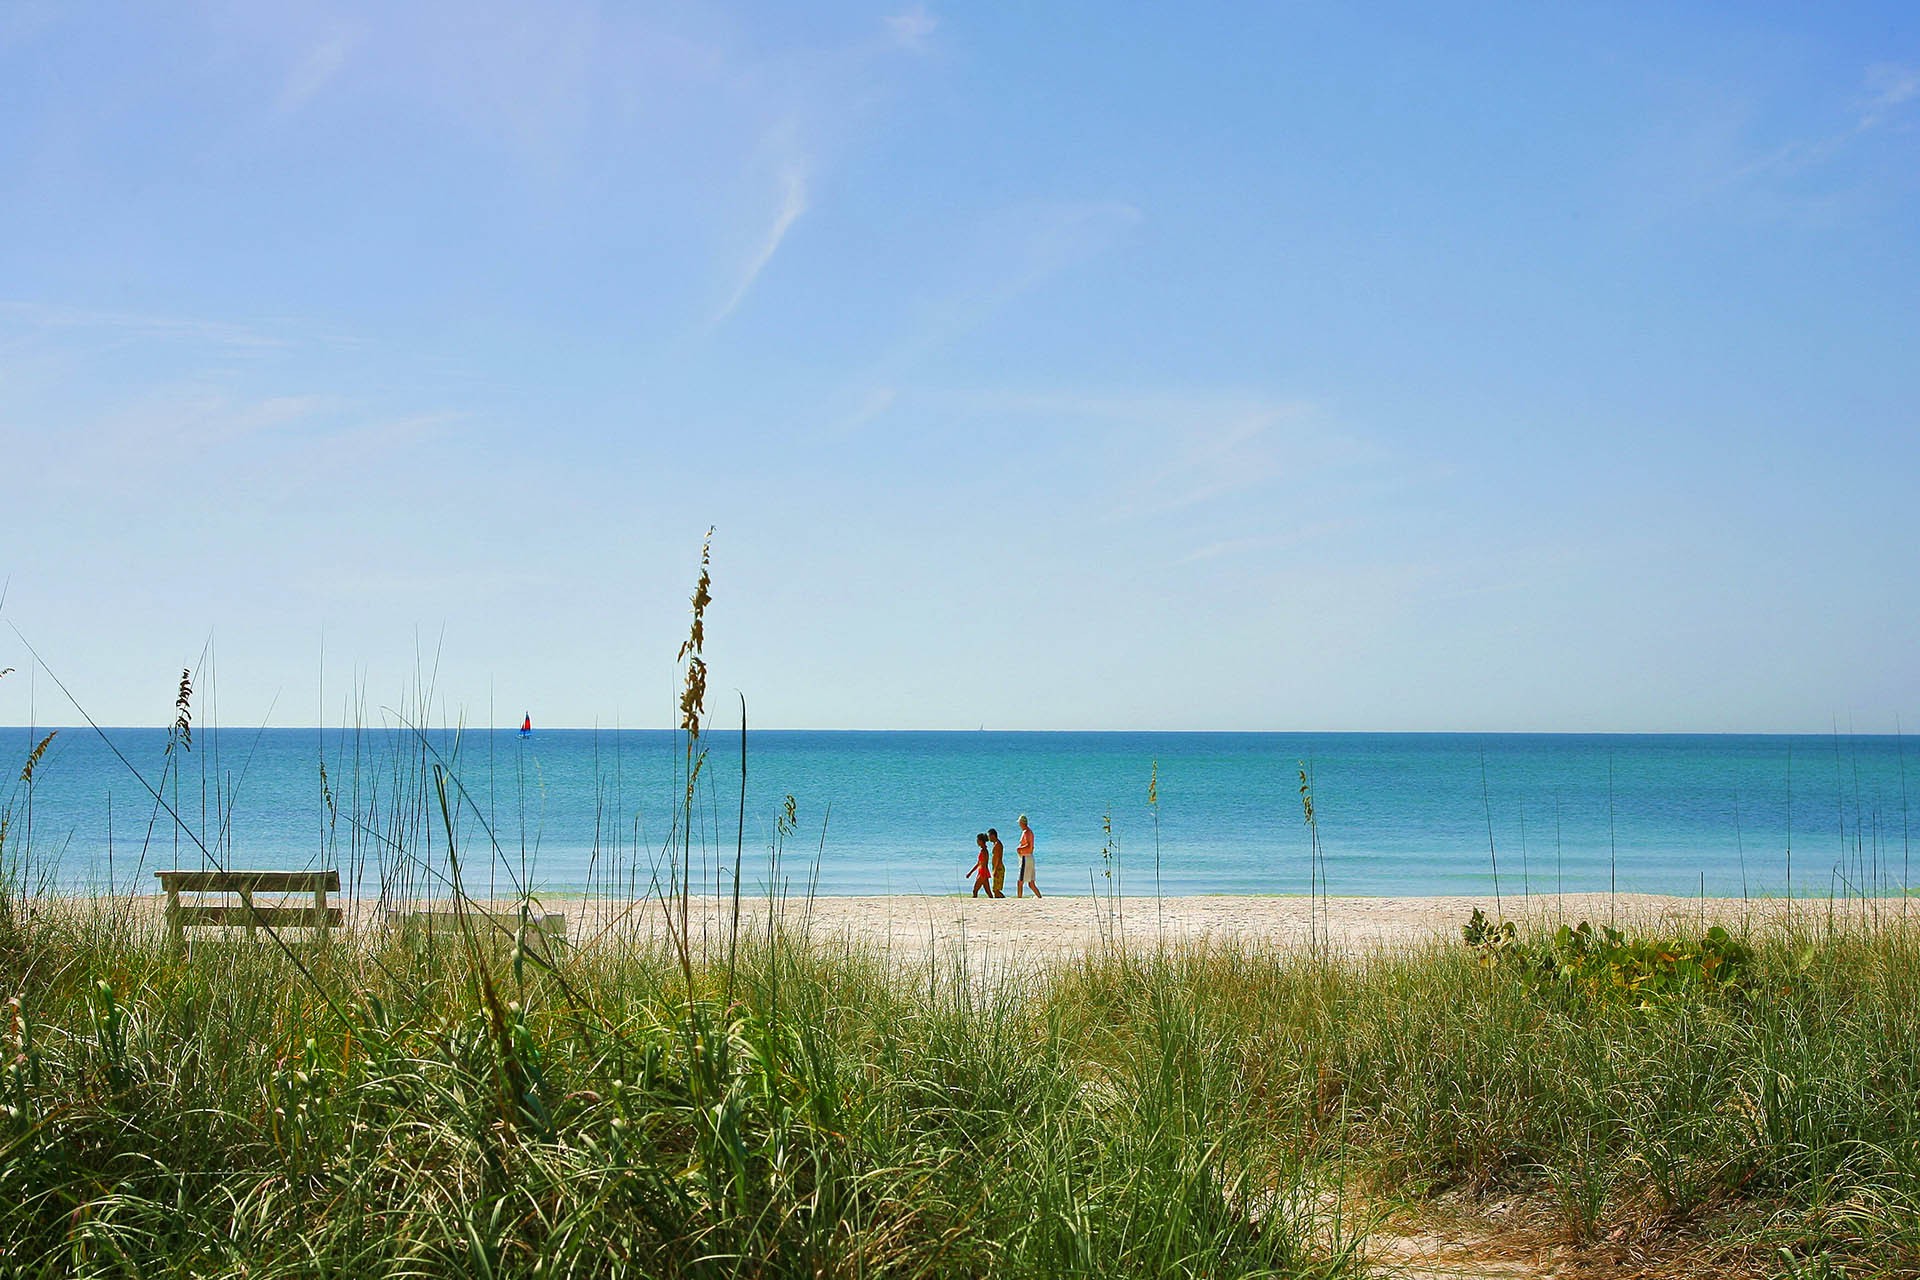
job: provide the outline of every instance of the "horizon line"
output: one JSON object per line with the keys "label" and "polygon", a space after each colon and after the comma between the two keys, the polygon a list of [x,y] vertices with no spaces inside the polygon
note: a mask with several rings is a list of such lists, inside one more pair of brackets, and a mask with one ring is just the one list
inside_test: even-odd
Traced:
{"label": "horizon line", "polygon": [[[1246,735],[1453,736],[1730,737],[1874,738],[1905,739],[1904,730],[1682,729],[1320,728],[1005,728],[879,727],[796,725],[748,726],[749,735],[770,733],[922,734],[1081,735]],[[372,723],[361,725],[196,725],[204,733],[308,732],[387,731],[396,726]],[[0,723],[0,731],[16,729],[32,732],[70,732],[168,731],[168,724],[14,723]],[[680,733],[680,727],[671,725],[534,725],[533,737],[543,733]],[[520,733],[519,726],[509,723],[492,725],[448,724],[425,726],[430,733]],[[739,724],[707,726],[701,736],[739,733]]]}

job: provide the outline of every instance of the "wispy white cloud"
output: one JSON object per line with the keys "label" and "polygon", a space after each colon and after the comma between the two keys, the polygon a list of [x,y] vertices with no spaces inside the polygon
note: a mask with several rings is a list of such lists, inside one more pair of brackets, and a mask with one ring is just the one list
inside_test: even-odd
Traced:
{"label": "wispy white cloud", "polygon": [[38,330],[101,331],[158,338],[172,338],[203,343],[236,350],[257,350],[292,346],[292,339],[257,327],[195,317],[105,310],[24,300],[0,300],[0,324]]}
{"label": "wispy white cloud", "polygon": [[276,107],[282,113],[290,113],[298,110],[327,86],[343,68],[358,39],[356,32],[341,32],[312,46],[291,69],[283,84]]}
{"label": "wispy white cloud", "polygon": [[924,52],[938,26],[938,19],[926,9],[925,5],[915,4],[903,12],[885,17],[883,23],[892,41],[899,46],[914,52]]}
{"label": "wispy white cloud", "polygon": [[881,18],[884,40],[867,37],[836,46],[748,52],[733,48],[711,74],[731,109],[744,119],[766,121],[744,167],[760,189],[774,194],[770,209],[757,210],[756,232],[724,258],[725,296],[699,330],[708,333],[725,323],[747,300],[800,221],[813,208],[837,154],[851,144],[867,122],[880,118],[904,55],[926,53],[939,23],[923,4]]}
{"label": "wispy white cloud", "polygon": [[[1343,505],[1372,506],[1390,495],[1443,481],[1441,471],[1367,434],[1344,426],[1315,401],[1249,390],[1209,389],[1001,389],[943,392],[915,391],[914,403],[985,425],[1011,439],[1033,435],[1052,441],[1043,451],[1075,477],[1071,484],[1102,495],[1091,515],[1103,523],[1152,525],[1184,530],[1192,548],[1173,563],[1192,563],[1267,547],[1284,547],[1344,526]],[[1273,532],[1274,513],[1282,513],[1297,526],[1290,532]]]}
{"label": "wispy white cloud", "polygon": [[792,227],[808,210],[808,176],[806,160],[795,142],[793,126],[789,124],[776,131],[776,146],[781,155],[775,174],[776,202],[771,221],[741,267],[734,288],[709,322],[709,329],[719,327],[738,309],[779,250]]}
{"label": "wispy white cloud", "polygon": [[459,144],[482,149],[547,183],[577,176],[600,161],[594,128],[607,114],[656,112],[707,80],[700,34],[720,27],[698,13],[682,19],[638,6],[604,5],[595,0],[551,0],[534,7],[502,0],[423,0],[409,4],[297,3],[266,5],[207,0],[206,35],[224,58],[270,71],[245,78],[264,94],[259,106],[275,117],[294,114],[324,95],[372,106],[394,120],[453,129]]}
{"label": "wispy white cloud", "polygon": [[1298,478],[1326,468],[1380,460],[1386,455],[1378,447],[1331,428],[1311,401],[1217,391],[1046,391],[996,390],[962,393],[954,400],[969,413],[1031,417],[1059,424],[1094,423],[1109,437],[1126,443],[1127,474],[1119,478],[1115,514],[1127,517],[1168,514],[1287,477]]}
{"label": "wispy white cloud", "polygon": [[554,0],[533,9],[503,0],[429,0],[413,5],[360,8],[349,27],[331,5],[222,8],[214,35],[235,59],[272,68],[263,105],[281,116],[336,98],[464,135],[456,144],[484,149],[507,162],[514,200],[560,219],[644,187],[632,174],[664,175],[677,198],[647,200],[648,235],[679,234],[708,253],[698,282],[669,281],[688,321],[680,338],[697,339],[725,323],[762,287],[796,228],[821,199],[837,155],[855,143],[907,81],[898,71],[930,47],[940,22],[925,5],[910,1],[839,42],[782,41],[715,10],[603,4],[598,0]]}
{"label": "wispy white cloud", "polygon": [[970,240],[954,247],[951,253],[930,262],[928,275],[944,282],[934,301],[921,310],[919,323],[881,356],[867,380],[897,386],[907,373],[937,350],[981,326],[1016,301],[1084,263],[1100,257],[1123,243],[1143,219],[1139,208],[1123,201],[1034,201],[1001,208],[982,220]]}
{"label": "wispy white cloud", "polygon": [[118,467],[138,469],[161,458],[196,458],[211,451],[237,447],[248,441],[307,424],[336,406],[328,397],[312,395],[272,395],[248,398],[215,389],[161,391],[104,419],[87,435],[98,454],[116,459]]}
{"label": "wispy white cloud", "polygon": [[973,412],[1025,414],[1088,419],[1111,419],[1117,424],[1158,422],[1175,426],[1260,413],[1283,407],[1303,413],[1312,409],[1308,401],[1275,401],[1262,396],[1210,391],[1113,390],[996,388],[949,393],[947,398]]}
{"label": "wispy white cloud", "polygon": [[1858,132],[1881,127],[1909,103],[1920,99],[1920,67],[1897,64],[1878,64],[1869,68],[1865,77],[1865,98],[1858,124]]}
{"label": "wispy white cloud", "polygon": [[1686,187],[1691,197],[1686,203],[1728,192],[1766,192],[1775,211],[1821,211],[1831,204],[1833,193],[1810,188],[1816,177],[1865,153],[1870,141],[1878,135],[1905,128],[1920,102],[1920,68],[1901,64],[1877,64],[1865,70],[1852,102],[1831,108],[1830,117],[1851,110],[1852,120],[1821,131],[1810,128],[1800,135],[1757,148],[1746,111],[1722,110],[1703,119],[1688,148]]}
{"label": "wispy white cloud", "polygon": [[1259,551],[1285,551],[1355,527],[1353,520],[1328,520],[1317,522],[1286,532],[1221,539],[1198,547],[1178,559],[1175,565],[1187,565]]}
{"label": "wispy white cloud", "polygon": [[1311,471],[1354,459],[1367,452],[1331,433],[1310,429],[1307,406],[1293,402],[1230,411],[1222,418],[1219,406],[1198,406],[1187,420],[1168,424],[1186,445],[1158,462],[1148,472],[1126,505],[1133,515],[1159,515],[1194,507],[1271,483],[1287,475],[1298,479]]}
{"label": "wispy white cloud", "polygon": [[842,420],[835,434],[844,435],[858,431],[883,415],[894,406],[898,398],[898,390],[890,386],[878,386],[870,389],[861,397],[858,406]]}
{"label": "wispy white cloud", "polygon": [[[80,420],[45,421],[26,433],[38,475],[53,488],[145,502],[160,494],[243,478],[250,492],[267,480],[274,486],[305,487],[324,475],[364,471],[371,458],[424,445],[459,423],[465,415],[449,411],[390,412],[332,394],[249,394],[211,383],[155,386]],[[22,414],[30,428],[47,410]]]}
{"label": "wispy white cloud", "polygon": [[77,421],[46,405],[20,413],[34,447],[36,468],[47,485],[106,496],[155,494],[203,481],[209,467],[250,457],[263,439],[285,432],[301,430],[325,415],[334,405],[325,397],[306,395],[245,396],[211,385],[185,384],[150,388]]}
{"label": "wispy white cloud", "polygon": [[998,259],[999,270],[984,295],[996,303],[1017,296],[1059,273],[1113,250],[1143,222],[1142,210],[1129,202],[1112,200],[1034,202],[1005,210],[988,222],[981,248],[981,256]]}
{"label": "wispy white cloud", "polygon": [[283,460],[309,478],[324,473],[364,472],[371,460],[431,444],[448,436],[470,420],[467,413],[454,410],[432,410],[394,415],[374,414],[363,408],[350,408],[322,430],[312,431],[288,442]]}

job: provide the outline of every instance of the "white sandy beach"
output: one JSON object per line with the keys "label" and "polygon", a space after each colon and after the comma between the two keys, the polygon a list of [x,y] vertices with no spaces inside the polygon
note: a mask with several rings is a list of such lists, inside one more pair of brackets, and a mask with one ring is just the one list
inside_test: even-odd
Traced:
{"label": "white sandy beach", "polygon": [[[1042,960],[1078,954],[1113,942],[1144,949],[1209,942],[1305,949],[1317,935],[1343,954],[1361,954],[1455,940],[1474,910],[1523,923],[1615,922],[1627,926],[1695,931],[1712,924],[1765,926],[1783,921],[1791,910],[1809,923],[1826,921],[1827,902],[1702,898],[1632,894],[1535,895],[1530,896],[1338,897],[1317,900],[1287,895],[1205,895],[1108,901],[1084,895],[994,899],[929,895],[875,895],[786,900],[777,907],[786,931],[830,949],[850,948],[911,961],[965,954],[970,963]],[[667,911],[657,898],[631,902],[557,897],[538,900],[538,911],[566,916],[566,937],[575,946],[665,945],[671,941]],[[703,895],[689,904],[695,949],[717,947],[731,934],[732,901]],[[364,899],[345,903],[350,930],[395,922],[403,912]],[[740,928],[765,935],[768,903],[761,897],[742,897]],[[157,921],[165,899],[153,897],[140,900]],[[1850,919],[1864,910],[1857,901],[1840,909]],[[496,901],[481,906],[510,913],[514,904]],[[415,905],[444,912],[450,905],[444,900]],[[1896,899],[1882,904],[1882,913],[1901,909]]]}
{"label": "white sandy beach", "polygon": [[[1520,897],[1336,897],[1312,902],[1304,896],[1224,895],[1121,899],[1110,917],[1108,902],[1087,896],[1007,899],[906,895],[820,898],[783,904],[785,923],[830,946],[848,943],[915,960],[963,951],[972,957],[1058,956],[1078,953],[1112,940],[1136,947],[1209,941],[1305,948],[1315,934],[1350,954],[1456,939],[1473,910],[1526,922],[1616,921],[1646,926],[1669,922],[1694,928],[1713,923],[1766,922],[1782,918],[1788,904],[1778,900],[1696,899],[1642,895],[1568,894]],[[613,930],[604,904],[556,903],[548,907],[568,914],[570,936],[580,941],[616,934],[665,939],[666,916],[657,900],[613,913]],[[692,905],[694,940],[715,942],[728,936],[732,904],[707,898]],[[762,899],[742,899],[742,928],[766,929],[766,903]]]}
{"label": "white sandy beach", "polygon": [[[1133,949],[1217,942],[1304,949],[1317,935],[1337,950],[1352,955],[1455,940],[1475,908],[1495,918],[1550,925],[1588,920],[1645,928],[1671,925],[1683,932],[1716,923],[1762,925],[1783,921],[1790,910],[1809,921],[1826,919],[1827,902],[1685,898],[1638,894],[1535,895],[1530,896],[1338,897],[1316,900],[1291,895],[1205,895],[1108,901],[1084,895],[993,899],[952,895],[877,895],[785,900],[777,908],[786,931],[833,950],[845,947],[911,960],[965,953],[970,961],[1063,958],[1117,941]],[[566,916],[566,936],[574,946],[669,944],[668,912],[657,898],[631,902],[557,897],[537,900],[537,911]],[[732,933],[732,901],[705,896],[692,899],[690,929],[696,948],[717,947]],[[351,930],[395,922],[403,913],[366,899],[343,903]],[[761,897],[742,897],[740,928],[764,935],[769,904]],[[165,899],[141,899],[157,920]],[[479,906],[510,913],[515,905],[497,901]],[[450,905],[445,899],[416,905],[444,912]],[[1842,910],[1853,917],[1863,909],[1857,902]],[[1901,908],[1894,900],[1881,905],[1883,911]]]}

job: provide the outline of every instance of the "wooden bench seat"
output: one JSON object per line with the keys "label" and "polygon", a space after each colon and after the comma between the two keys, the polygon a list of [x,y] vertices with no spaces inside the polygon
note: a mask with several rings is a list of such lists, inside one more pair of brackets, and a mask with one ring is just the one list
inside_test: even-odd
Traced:
{"label": "wooden bench seat", "polygon": [[[167,894],[166,923],[176,943],[184,941],[186,927],[243,925],[248,936],[254,936],[261,925],[277,930],[292,928],[312,929],[321,939],[343,922],[343,909],[329,905],[328,896],[341,888],[338,869],[320,871],[240,870],[158,871],[154,874]],[[258,894],[311,895],[313,905],[256,905],[254,895]],[[181,893],[234,895],[239,903],[182,904]]]}
{"label": "wooden bench seat", "polygon": [[459,919],[464,915],[478,937],[496,934],[511,939],[517,935],[524,919],[529,932],[541,934],[551,946],[560,947],[567,943],[567,920],[562,913],[535,913],[530,910],[499,911],[469,906],[463,912],[448,908],[418,909],[401,912],[396,916],[404,937],[419,937],[458,932],[460,928]]}

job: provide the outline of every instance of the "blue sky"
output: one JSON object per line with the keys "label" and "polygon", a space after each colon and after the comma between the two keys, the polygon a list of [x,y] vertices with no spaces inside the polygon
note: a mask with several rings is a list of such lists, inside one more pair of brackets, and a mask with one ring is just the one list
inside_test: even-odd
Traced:
{"label": "blue sky", "polygon": [[179,667],[204,665],[202,712],[225,724],[341,722],[349,703],[397,707],[430,675],[435,719],[666,724],[701,534],[715,524],[714,690],[744,690],[760,725],[869,727],[1658,730],[1887,730],[1920,716],[1920,12],[1907,5],[678,6],[305,3],[148,7],[26,2],[0,7],[0,454],[6,505],[0,723],[76,719],[27,643],[101,723],[164,723]]}

